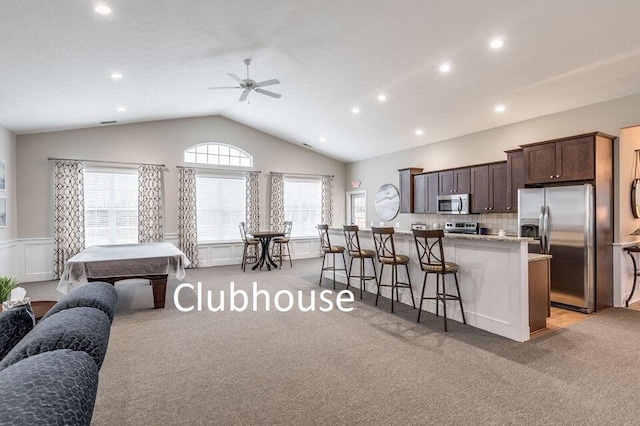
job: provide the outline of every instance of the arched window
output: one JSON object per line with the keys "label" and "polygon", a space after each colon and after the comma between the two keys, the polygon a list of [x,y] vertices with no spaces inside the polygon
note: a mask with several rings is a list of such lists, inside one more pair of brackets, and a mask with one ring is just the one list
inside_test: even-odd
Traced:
{"label": "arched window", "polygon": [[247,167],[253,167],[253,157],[245,151],[229,144],[219,143],[211,143],[207,142],[192,146],[186,149],[184,153],[184,161],[187,163],[193,163],[224,166]]}

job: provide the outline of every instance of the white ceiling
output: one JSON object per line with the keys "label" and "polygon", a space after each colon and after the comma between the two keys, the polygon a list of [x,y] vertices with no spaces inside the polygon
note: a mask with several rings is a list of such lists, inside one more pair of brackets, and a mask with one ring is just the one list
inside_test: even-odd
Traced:
{"label": "white ceiling", "polygon": [[[310,144],[315,150],[345,161],[355,161],[601,101],[640,92],[640,2],[636,0],[395,0],[269,0],[214,1],[210,0],[103,0],[113,11],[108,17],[94,13],[95,2],[84,0],[2,0],[0,8],[0,125],[18,134],[96,126],[102,121],[116,120],[121,123],[218,114],[289,141]],[[227,72],[245,76],[243,58],[252,57],[251,77],[257,81],[278,78],[282,84],[266,88],[282,94],[281,100],[251,93],[250,103],[238,103],[241,90],[213,91],[207,87],[234,85]],[[497,34],[506,38],[505,48],[493,52],[487,44]],[[442,61],[450,61],[454,70],[445,76],[437,70]],[[493,109],[497,103],[505,103],[508,111],[498,115]],[[125,76],[119,82],[108,78],[116,70]],[[381,91],[389,97],[381,104],[376,98]],[[360,115],[350,113],[353,106],[360,106]],[[413,133],[418,127],[425,131],[420,138]],[[120,105],[128,108],[126,113],[115,112]]]}

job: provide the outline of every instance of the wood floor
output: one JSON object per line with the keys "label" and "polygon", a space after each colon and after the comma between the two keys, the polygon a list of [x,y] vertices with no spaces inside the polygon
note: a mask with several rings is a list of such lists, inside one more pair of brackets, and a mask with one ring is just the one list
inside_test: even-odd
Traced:
{"label": "wood floor", "polygon": [[[551,316],[546,320],[547,328],[543,329],[531,334],[531,338],[536,338],[547,334],[555,330],[567,327],[590,318],[602,311],[585,314],[552,306],[551,309]],[[629,309],[640,311],[640,301],[630,305]]]}

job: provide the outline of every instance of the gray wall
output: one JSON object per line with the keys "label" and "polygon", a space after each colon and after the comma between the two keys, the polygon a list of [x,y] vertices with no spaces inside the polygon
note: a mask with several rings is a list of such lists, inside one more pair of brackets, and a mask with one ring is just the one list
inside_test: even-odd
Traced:
{"label": "gray wall", "polygon": [[222,142],[237,146],[254,156],[254,170],[261,170],[260,193],[261,201],[260,205],[261,227],[268,228],[269,217],[266,188],[268,172],[334,174],[334,197],[335,201],[334,222],[340,225],[345,214],[344,206],[345,164],[301,147],[219,116],[212,116],[121,125],[17,136],[17,150],[18,190],[20,194],[17,212],[19,216],[18,232],[19,238],[53,237],[53,162],[47,160],[48,156],[70,158],[153,163],[164,163],[168,167],[165,176],[165,199],[166,233],[177,233],[177,164],[183,164],[183,152],[188,146],[209,141]]}
{"label": "gray wall", "polygon": [[16,136],[12,133],[4,128],[0,127],[0,160],[4,160],[6,173],[5,180],[5,185],[6,189],[4,191],[0,190],[0,197],[6,197],[6,202],[7,210],[6,214],[7,222],[6,227],[0,229],[0,241],[8,241],[16,239],[18,235],[18,226],[17,203],[16,196],[17,192],[16,179]]}
{"label": "gray wall", "polygon": [[[521,122],[399,152],[358,162],[347,164],[346,191],[352,190],[350,183],[356,179],[362,182],[360,189],[367,190],[367,223],[380,221],[374,209],[374,196],[376,191],[382,184],[391,183],[398,185],[398,168],[421,167],[428,171],[495,161],[507,160],[504,150],[516,148],[520,145],[540,141],[596,131],[600,131],[619,137],[621,128],[635,125],[640,122],[640,95],[634,95]],[[407,228],[419,215],[401,214],[392,223],[400,222],[402,230]],[[624,147],[620,152],[621,156],[633,155],[633,147]]]}

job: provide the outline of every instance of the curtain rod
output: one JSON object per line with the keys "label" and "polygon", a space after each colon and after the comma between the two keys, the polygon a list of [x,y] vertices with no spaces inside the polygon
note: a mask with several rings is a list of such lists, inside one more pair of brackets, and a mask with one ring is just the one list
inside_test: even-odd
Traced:
{"label": "curtain rod", "polygon": [[[269,174],[279,174],[293,176],[306,176],[321,177],[326,176],[328,175],[316,174],[297,173],[279,172],[269,172]],[[327,176],[334,177],[334,175],[333,175],[329,175]]]}
{"label": "curtain rod", "polygon": [[179,168],[188,169],[192,169],[206,171],[218,171],[239,172],[251,172],[260,173],[262,172],[258,170],[244,169],[237,169],[225,168],[203,167],[198,167],[186,166],[178,165],[175,167]]}
{"label": "curtain rod", "polygon": [[101,163],[114,164],[140,165],[155,166],[165,167],[165,164],[140,163],[132,162],[111,161],[99,160],[77,159],[59,158],[51,157],[46,158],[50,161],[56,160],[65,161],[91,162]]}

